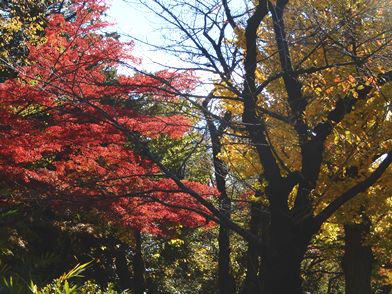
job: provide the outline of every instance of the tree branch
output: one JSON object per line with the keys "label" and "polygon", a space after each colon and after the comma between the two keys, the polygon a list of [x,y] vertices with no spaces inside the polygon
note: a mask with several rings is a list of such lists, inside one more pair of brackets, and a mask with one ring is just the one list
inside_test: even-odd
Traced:
{"label": "tree branch", "polygon": [[268,1],[260,1],[253,14],[248,20],[245,32],[246,44],[246,54],[244,63],[245,67],[244,89],[242,95],[244,102],[244,110],[242,115],[242,119],[250,136],[251,140],[257,151],[264,169],[264,173],[268,181],[272,183],[281,180],[280,169],[275,159],[266,137],[265,130],[266,126],[263,120],[257,116],[257,99],[255,83],[255,74],[257,63],[257,29],[264,18],[268,13]]}
{"label": "tree branch", "polygon": [[359,194],[364,192],[370,187],[376,183],[378,179],[382,176],[386,169],[391,165],[392,161],[392,151],[390,151],[385,158],[371,175],[348,190],[335,199],[314,218],[314,226],[313,228],[314,232],[318,231],[323,222],[324,222],[335,212],[343,205],[353,198]]}

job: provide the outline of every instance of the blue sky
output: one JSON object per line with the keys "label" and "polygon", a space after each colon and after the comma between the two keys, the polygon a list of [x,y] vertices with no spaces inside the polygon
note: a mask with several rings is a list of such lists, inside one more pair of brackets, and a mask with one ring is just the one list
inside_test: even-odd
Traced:
{"label": "blue sky", "polygon": [[111,6],[108,12],[110,18],[117,23],[117,31],[122,34],[129,34],[134,35],[145,40],[147,36],[151,37],[154,30],[151,26],[150,20],[154,16],[146,11],[148,10],[136,2],[138,1],[110,0],[106,2]]}
{"label": "blue sky", "polygon": [[[156,15],[147,8],[140,4],[139,0],[106,0],[110,7],[108,12],[109,20],[116,23],[116,25],[113,30],[124,36],[122,40],[127,40],[126,35],[130,35],[144,42],[152,44],[164,44],[165,42],[161,34],[170,34],[170,31],[163,30],[161,29],[167,25],[160,17]],[[142,59],[142,69],[150,71],[157,71],[165,68],[153,62],[155,61],[164,64],[176,67],[188,67],[189,65],[170,55],[152,48],[137,41],[135,41],[135,45],[134,55]],[[241,8],[244,4],[243,0],[231,0],[232,7]],[[198,72],[201,76],[208,79],[212,78],[210,74]]]}
{"label": "blue sky", "polygon": [[[116,23],[114,30],[123,36],[122,38],[126,39],[125,35],[130,35],[144,42],[156,44],[161,42],[161,33],[158,28],[163,25],[160,19],[146,8],[141,5],[137,0],[107,0],[107,3],[111,6],[108,12],[109,20]],[[159,66],[153,64],[150,60],[158,60],[161,62],[167,61],[171,58],[162,52],[153,51],[148,46],[136,41],[135,54],[139,57],[143,57],[143,66],[149,70],[156,70],[160,68]]]}

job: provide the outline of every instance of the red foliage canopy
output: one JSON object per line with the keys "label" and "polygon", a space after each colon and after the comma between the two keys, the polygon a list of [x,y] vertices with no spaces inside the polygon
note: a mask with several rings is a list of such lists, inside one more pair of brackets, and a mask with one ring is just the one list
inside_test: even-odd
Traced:
{"label": "red foliage canopy", "polygon": [[[159,175],[159,170],[152,162],[143,158],[130,147],[128,134],[135,134],[146,141],[163,134],[177,140],[190,126],[187,118],[179,115],[163,116],[148,116],[129,106],[129,101],[141,95],[149,95],[158,103],[162,100],[177,100],[170,90],[172,86],[190,91],[195,82],[191,72],[175,73],[164,71],[155,74],[162,79],[139,74],[132,76],[113,74],[122,64],[139,62],[132,54],[132,44],[122,42],[101,31],[109,25],[100,18],[106,7],[100,0],[77,1],[71,5],[76,14],[73,20],[67,22],[61,14],[51,16],[45,31],[46,41],[43,45],[29,47],[29,59],[30,65],[18,68],[19,77],[0,84],[0,128],[1,132],[0,147],[0,175],[8,185],[22,184],[55,201],[92,201],[107,214],[139,229],[161,234],[164,223],[173,222],[189,226],[198,226],[206,220],[196,212],[207,213],[193,199],[182,193],[172,181]],[[214,189],[195,183],[187,183],[194,189],[209,197],[215,193]],[[168,84],[162,81],[172,81]]]}

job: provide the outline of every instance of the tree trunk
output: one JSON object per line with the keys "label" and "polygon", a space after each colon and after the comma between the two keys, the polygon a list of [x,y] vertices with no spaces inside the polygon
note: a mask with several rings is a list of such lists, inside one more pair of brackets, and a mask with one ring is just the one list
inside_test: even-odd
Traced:
{"label": "tree trunk", "polygon": [[258,253],[257,248],[254,244],[249,244],[248,247],[246,259],[246,276],[243,287],[242,294],[250,294],[261,293],[262,285],[261,287],[260,277],[259,272],[260,274],[260,257]]}
{"label": "tree trunk", "polygon": [[[257,244],[249,243],[247,252],[246,261],[246,277],[243,286],[242,293],[247,294],[260,293],[262,288],[259,277],[260,277],[260,251]],[[257,203],[252,203],[250,210],[250,224],[249,222],[250,231],[255,235],[259,235],[259,231],[261,227],[261,215],[260,213],[261,205]]]}
{"label": "tree trunk", "polygon": [[144,277],[145,269],[142,253],[142,240],[140,231],[136,230],[134,231],[135,243],[135,244],[133,260],[133,266],[134,278],[133,293],[136,294],[141,294],[145,293],[146,287],[145,281]]}
{"label": "tree trunk", "polygon": [[[230,254],[230,247],[229,230],[221,225],[219,229],[218,243],[219,247],[218,260],[218,277],[219,293],[224,294],[236,294],[236,288],[234,279],[231,273]],[[221,173],[219,176],[216,176],[218,189],[221,194],[220,203],[220,210],[222,214],[230,218],[231,212],[231,200],[227,197],[225,183]]]}
{"label": "tree trunk", "polygon": [[311,217],[304,218],[300,221],[293,216],[291,211],[284,206],[271,207],[271,223],[268,229],[265,233],[264,242],[262,252],[262,264],[261,268],[262,286],[261,294],[276,294],[281,293],[302,294],[301,263],[304,257],[305,252],[312,236]]}
{"label": "tree trunk", "polygon": [[302,280],[300,275],[301,263],[306,247],[305,243],[299,243],[293,238],[286,238],[291,235],[280,232],[281,236],[278,238],[271,235],[271,240],[266,247],[262,257],[262,291],[258,293],[268,294],[283,293],[298,294],[302,294]]}
{"label": "tree trunk", "polygon": [[381,290],[382,291],[381,294],[391,294],[392,292],[392,286],[390,285],[384,285]]}
{"label": "tree trunk", "polygon": [[[236,288],[235,281],[232,275],[231,270],[231,266],[230,257],[231,253],[230,248],[229,230],[221,225],[219,229],[218,243],[219,247],[218,260],[218,278],[219,294],[236,294]],[[225,181],[223,175],[222,162],[218,162],[219,168],[215,167],[216,171],[216,175],[217,185],[218,189],[221,194],[220,203],[220,212],[227,217],[230,218],[231,214],[231,202],[226,192]],[[214,157],[214,162],[216,166],[217,164],[216,157]]]}
{"label": "tree trunk", "polygon": [[[220,212],[230,220],[231,214],[231,201],[227,194],[225,177],[227,176],[227,170],[224,162],[218,157],[221,151],[221,147],[220,139],[227,124],[230,119],[231,115],[226,113],[224,121],[217,129],[208,112],[204,112],[209,132],[210,132],[213,155],[214,173],[216,182],[216,186],[220,194]],[[230,245],[229,230],[221,225],[219,229],[218,243],[219,247],[218,260],[218,279],[219,293],[224,294],[236,294],[236,288],[235,281],[231,273],[230,258]],[[207,109],[209,101],[208,97],[203,103],[203,107]]]}
{"label": "tree trunk", "polygon": [[370,227],[370,223],[366,221],[360,224],[350,224],[344,226],[345,238],[345,250],[342,265],[345,277],[345,294],[371,294],[371,276],[373,257],[371,247],[363,244],[363,237],[369,233]]}
{"label": "tree trunk", "polygon": [[263,262],[262,277],[262,291],[256,293],[269,294],[282,293],[298,294],[302,294],[302,280],[300,274],[300,267],[302,259],[296,258],[287,254],[281,254],[284,256],[277,256],[270,258],[265,258],[270,260]]}
{"label": "tree trunk", "polygon": [[134,288],[133,282],[132,275],[129,268],[128,262],[126,256],[126,249],[127,251],[126,245],[121,243],[119,248],[115,250],[115,260],[116,272],[119,279],[119,285],[121,288],[121,290],[130,289]]}
{"label": "tree trunk", "polygon": [[235,282],[230,272],[230,249],[229,234],[228,230],[221,226],[220,225],[219,232],[218,241],[219,245],[218,268],[218,273],[219,293],[224,294],[235,294]]}
{"label": "tree trunk", "polygon": [[[236,292],[235,282],[233,277],[231,273],[230,258],[230,247],[229,230],[223,226],[220,226],[219,231],[218,242],[219,246],[218,263],[218,277],[219,293],[224,294],[235,294]],[[230,199],[226,197],[220,200],[221,207],[221,211],[230,218],[230,214],[231,204]]]}

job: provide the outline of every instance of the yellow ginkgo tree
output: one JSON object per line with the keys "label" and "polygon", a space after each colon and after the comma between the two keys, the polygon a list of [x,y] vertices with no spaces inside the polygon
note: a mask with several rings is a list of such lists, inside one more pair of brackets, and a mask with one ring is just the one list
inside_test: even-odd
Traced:
{"label": "yellow ginkgo tree", "polygon": [[[346,277],[346,293],[370,293],[371,252],[363,235],[365,227],[370,239],[370,226],[374,218],[373,234],[389,234],[388,226],[381,227],[389,217],[391,191],[385,187],[391,186],[390,172],[386,172],[377,185],[371,178],[390,155],[384,155],[391,151],[392,126],[390,97],[391,63],[386,59],[391,56],[390,24],[385,3],[368,1],[325,2],[321,1],[292,2],[278,1],[283,6],[279,8],[269,2],[272,18],[265,17],[265,25],[260,25],[254,33],[255,40],[262,39],[262,44],[250,43],[249,27],[237,31],[235,44],[243,49],[251,77],[250,86],[244,83],[244,92],[250,97],[241,97],[225,83],[217,83],[215,94],[221,98],[222,107],[248,123],[239,134],[234,131],[222,139],[226,147],[221,156],[237,176],[245,180],[253,180],[253,189],[249,201],[272,208],[276,192],[284,194],[278,207],[277,215],[281,214],[278,223],[289,217],[282,226],[296,226],[300,233],[306,230],[306,222],[317,229],[339,208],[343,205],[332,221],[337,225],[324,228],[335,228],[339,224],[344,225],[347,243],[343,266]],[[247,46],[254,46],[251,60]],[[276,180],[276,191],[270,190]],[[282,191],[282,186],[287,185],[286,192]],[[241,99],[224,99],[224,97],[233,97]],[[249,134],[244,140],[243,134]],[[285,9],[286,17],[282,16]]]}

